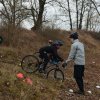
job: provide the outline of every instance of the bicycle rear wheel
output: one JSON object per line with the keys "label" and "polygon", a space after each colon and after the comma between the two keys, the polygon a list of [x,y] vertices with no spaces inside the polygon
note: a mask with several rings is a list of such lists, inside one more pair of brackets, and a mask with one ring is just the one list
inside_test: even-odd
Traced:
{"label": "bicycle rear wheel", "polygon": [[56,79],[57,80],[64,81],[64,74],[63,73],[60,69],[54,68],[52,69],[49,71],[48,70],[47,77],[47,78]]}
{"label": "bicycle rear wheel", "polygon": [[30,73],[36,72],[38,70],[39,62],[38,58],[36,56],[32,55],[28,55],[24,57],[21,62],[21,66],[24,71]]}

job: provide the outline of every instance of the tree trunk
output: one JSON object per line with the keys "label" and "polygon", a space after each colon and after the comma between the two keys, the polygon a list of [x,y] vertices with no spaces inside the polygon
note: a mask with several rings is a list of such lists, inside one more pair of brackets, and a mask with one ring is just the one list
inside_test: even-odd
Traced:
{"label": "tree trunk", "polygon": [[70,29],[72,30],[73,29],[72,25],[72,21],[70,9],[69,0],[67,0],[68,4],[68,9],[70,22]]}
{"label": "tree trunk", "polygon": [[88,12],[86,25],[86,30],[88,30],[90,21],[91,20],[90,17],[91,7],[91,3],[90,3]]}
{"label": "tree trunk", "polygon": [[40,29],[42,25],[42,21],[44,9],[44,7],[46,0],[39,0],[39,10],[38,17],[36,23],[33,24],[35,24],[33,28],[32,29],[32,30],[36,30]]}
{"label": "tree trunk", "polygon": [[15,12],[16,2],[17,1],[13,0],[13,6],[12,4],[13,9],[12,10],[12,16],[13,14],[12,18],[13,16],[12,20],[13,24],[12,22],[14,29],[16,25],[15,24],[15,18],[16,20],[15,16],[16,18]]}
{"label": "tree trunk", "polygon": [[83,12],[84,4],[85,0],[82,0],[82,5],[81,9],[80,18],[79,29],[83,29],[82,28],[83,17],[84,11]]}
{"label": "tree trunk", "polygon": [[76,24],[78,30],[78,0],[76,0],[76,17],[77,23]]}

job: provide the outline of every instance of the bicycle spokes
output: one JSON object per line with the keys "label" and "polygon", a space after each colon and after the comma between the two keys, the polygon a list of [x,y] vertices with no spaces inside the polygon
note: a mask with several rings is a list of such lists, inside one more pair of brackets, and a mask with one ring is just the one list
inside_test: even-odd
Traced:
{"label": "bicycle spokes", "polygon": [[35,72],[37,70],[39,63],[38,59],[34,56],[33,55],[30,55],[26,56],[22,59],[21,64],[22,69],[27,72],[32,73],[30,72]]}

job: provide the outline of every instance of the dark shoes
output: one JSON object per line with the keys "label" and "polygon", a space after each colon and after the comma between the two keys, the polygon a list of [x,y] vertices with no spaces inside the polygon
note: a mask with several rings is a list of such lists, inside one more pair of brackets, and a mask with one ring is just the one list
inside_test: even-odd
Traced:
{"label": "dark shoes", "polygon": [[46,71],[42,69],[39,69],[39,72],[42,73],[46,74]]}
{"label": "dark shoes", "polygon": [[76,94],[85,95],[84,91],[79,91],[81,90],[74,92]]}
{"label": "dark shoes", "polygon": [[44,69],[42,72],[43,74],[47,74],[47,73]]}

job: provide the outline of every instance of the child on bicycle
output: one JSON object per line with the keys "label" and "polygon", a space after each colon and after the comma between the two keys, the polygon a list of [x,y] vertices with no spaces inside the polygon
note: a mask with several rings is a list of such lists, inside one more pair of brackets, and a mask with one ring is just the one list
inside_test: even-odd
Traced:
{"label": "child on bicycle", "polygon": [[58,40],[58,41],[53,42],[52,45],[46,46],[39,49],[39,53],[40,53],[39,57],[43,60],[43,69],[42,67],[41,72],[44,72],[45,74],[45,70],[48,63],[51,59],[60,60],[58,61],[63,61],[63,59],[59,56],[57,51],[63,44],[63,42]]}

